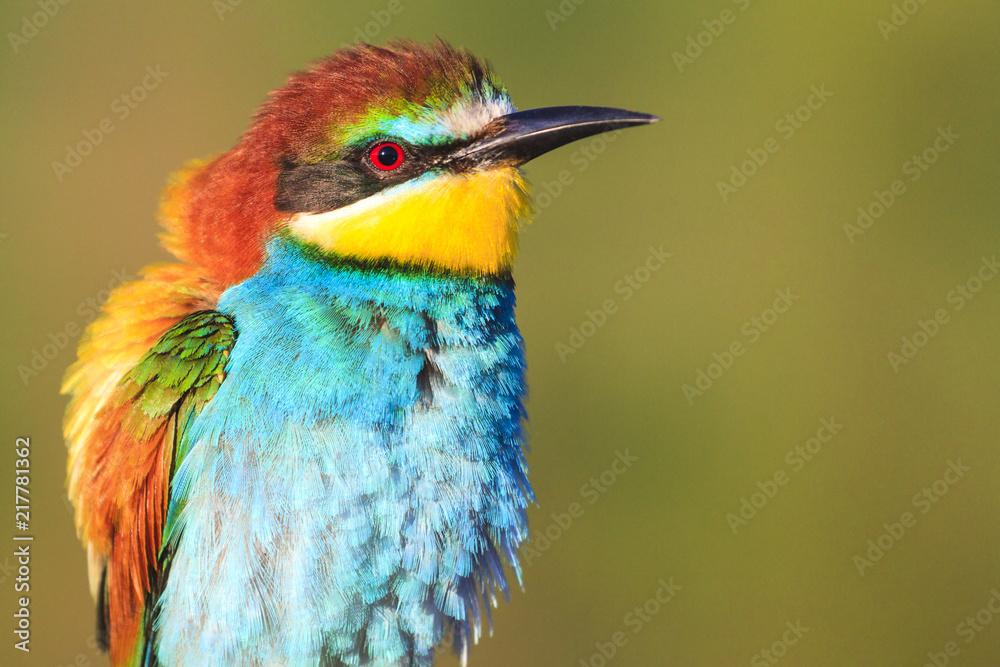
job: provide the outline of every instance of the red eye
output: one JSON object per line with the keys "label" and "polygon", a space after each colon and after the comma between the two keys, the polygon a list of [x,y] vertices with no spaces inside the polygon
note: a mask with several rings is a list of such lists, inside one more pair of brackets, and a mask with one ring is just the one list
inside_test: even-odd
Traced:
{"label": "red eye", "polygon": [[389,171],[397,168],[404,162],[404,153],[402,149],[398,144],[391,142],[383,142],[376,145],[370,150],[369,157],[373,165],[378,169],[384,171]]}

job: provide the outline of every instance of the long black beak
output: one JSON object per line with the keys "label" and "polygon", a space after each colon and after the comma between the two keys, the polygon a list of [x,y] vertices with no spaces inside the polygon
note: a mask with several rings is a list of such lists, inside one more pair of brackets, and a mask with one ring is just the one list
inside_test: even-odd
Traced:
{"label": "long black beak", "polygon": [[656,116],[614,108],[579,106],[562,106],[535,109],[509,114],[495,119],[487,130],[487,135],[453,154],[450,159],[463,162],[472,162],[479,166],[490,165],[521,165],[547,152],[571,142],[600,133],[628,127],[653,123],[661,120]]}

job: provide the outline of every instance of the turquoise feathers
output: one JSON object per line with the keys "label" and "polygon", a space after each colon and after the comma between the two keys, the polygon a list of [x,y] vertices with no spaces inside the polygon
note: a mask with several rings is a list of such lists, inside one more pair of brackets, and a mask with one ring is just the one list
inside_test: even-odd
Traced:
{"label": "turquoise feathers", "polygon": [[525,508],[531,497],[522,447],[524,376],[522,341],[515,324],[513,286],[509,279],[483,280],[324,262],[289,239],[278,239],[258,275],[222,294],[218,308],[240,330],[220,389],[183,438],[171,498],[168,577],[155,614],[156,654],[164,664],[351,664],[394,665],[431,665],[435,647],[450,629],[459,647],[474,639],[496,593],[507,595],[504,565],[517,569],[516,548],[527,535]]}

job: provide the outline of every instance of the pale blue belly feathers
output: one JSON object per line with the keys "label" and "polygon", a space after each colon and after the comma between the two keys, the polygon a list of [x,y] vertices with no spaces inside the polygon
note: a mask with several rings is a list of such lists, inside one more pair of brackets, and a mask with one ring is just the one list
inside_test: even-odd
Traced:
{"label": "pale blue belly feathers", "polygon": [[328,262],[286,238],[278,238],[259,274],[223,293],[217,310],[233,319],[239,335],[227,363],[225,382],[180,442],[165,543],[173,550],[155,617],[157,658],[164,664],[411,665],[431,665],[435,646],[450,629],[459,648],[474,639],[496,593],[507,595],[504,565],[518,572],[515,549],[527,534],[525,509],[531,498],[523,452],[524,355],[515,321],[513,284],[511,280],[452,277]]}

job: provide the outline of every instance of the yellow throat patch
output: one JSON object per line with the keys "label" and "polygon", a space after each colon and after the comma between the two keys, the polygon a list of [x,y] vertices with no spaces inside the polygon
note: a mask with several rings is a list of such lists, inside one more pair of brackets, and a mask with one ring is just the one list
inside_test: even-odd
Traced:
{"label": "yellow throat patch", "polygon": [[324,251],[364,260],[391,259],[405,263],[466,273],[499,274],[510,270],[517,253],[519,220],[531,214],[531,204],[526,184],[516,167],[503,167],[464,174],[445,174],[396,186],[342,208],[320,214],[297,214],[287,222],[288,229],[297,237],[318,246]]}

